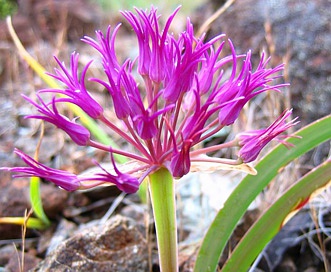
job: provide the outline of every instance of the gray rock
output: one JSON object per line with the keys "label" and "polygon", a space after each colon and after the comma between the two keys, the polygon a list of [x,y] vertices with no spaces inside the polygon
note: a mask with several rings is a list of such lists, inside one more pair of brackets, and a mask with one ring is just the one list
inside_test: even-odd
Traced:
{"label": "gray rock", "polygon": [[78,233],[73,237],[65,241],[39,264],[33,271],[99,271],[97,272],[108,271],[126,272],[135,271],[148,271],[148,250],[146,240],[145,240],[143,227],[136,224],[133,220],[120,216],[113,216],[106,224],[90,227]]}

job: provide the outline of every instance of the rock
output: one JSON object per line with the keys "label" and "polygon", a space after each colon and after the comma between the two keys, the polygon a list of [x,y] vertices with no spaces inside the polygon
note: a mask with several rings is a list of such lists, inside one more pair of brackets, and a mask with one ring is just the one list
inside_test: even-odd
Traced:
{"label": "rock", "polygon": [[143,227],[136,224],[133,220],[120,216],[114,216],[104,225],[99,225],[88,228],[78,233],[73,237],[63,243],[46,257],[44,261],[31,271],[65,271],[69,266],[72,271],[110,271],[125,272],[132,271],[139,272],[148,271],[148,252],[147,243],[145,239]]}
{"label": "rock", "polygon": [[64,218],[61,218],[61,219],[57,226],[55,232],[53,228],[48,228],[43,234],[38,241],[38,246],[37,248],[38,254],[43,255],[48,255],[54,250],[63,242],[73,236],[76,232],[77,228],[78,228],[76,224]]}

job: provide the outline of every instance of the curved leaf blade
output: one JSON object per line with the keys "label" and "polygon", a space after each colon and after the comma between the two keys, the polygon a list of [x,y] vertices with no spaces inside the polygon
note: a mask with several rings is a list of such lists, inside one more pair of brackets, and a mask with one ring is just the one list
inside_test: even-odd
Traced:
{"label": "curved leaf blade", "polygon": [[37,177],[31,177],[30,180],[30,200],[33,211],[37,217],[38,218],[43,222],[45,226],[49,226],[52,224],[51,223],[44,211],[42,203],[42,200],[40,190],[40,179]]}
{"label": "curved leaf blade", "polygon": [[282,226],[288,214],[294,211],[298,211],[303,206],[302,203],[306,203],[314,192],[322,187],[330,186],[331,178],[331,161],[330,159],[308,173],[282,195],[260,218],[250,229],[245,235],[232,253],[228,260],[223,267],[221,271],[223,272],[240,271],[246,271],[254,260],[270,240],[275,236]]}
{"label": "curved leaf blade", "polygon": [[217,267],[218,261],[224,249],[226,244],[237,224],[251,203],[266,186],[271,182],[273,178],[277,176],[278,172],[290,162],[322,143],[331,139],[331,114],[312,123],[293,134],[302,138],[291,138],[286,141],[296,146],[292,148],[288,149],[281,144],[277,146],[270,152],[257,164],[256,169],[259,175],[253,176],[249,175],[245,177],[232,193],[224,205],[215,218],[205,236],[198,254],[194,270],[196,272],[211,271],[215,271]]}

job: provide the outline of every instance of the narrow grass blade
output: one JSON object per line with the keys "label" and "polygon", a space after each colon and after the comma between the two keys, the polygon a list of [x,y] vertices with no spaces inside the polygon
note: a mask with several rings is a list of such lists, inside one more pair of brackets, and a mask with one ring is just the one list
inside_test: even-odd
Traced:
{"label": "narrow grass blade", "polygon": [[38,218],[43,222],[45,226],[50,226],[51,223],[48,218],[44,211],[43,207],[42,202],[40,191],[40,179],[37,177],[31,177],[30,180],[30,198],[31,204],[33,211]]}

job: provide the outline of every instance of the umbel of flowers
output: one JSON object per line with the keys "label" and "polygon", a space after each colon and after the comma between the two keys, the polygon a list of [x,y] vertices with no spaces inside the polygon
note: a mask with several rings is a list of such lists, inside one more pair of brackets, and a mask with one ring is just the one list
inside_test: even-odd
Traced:
{"label": "umbel of flowers", "polygon": [[[204,37],[195,37],[192,23],[187,19],[186,29],[178,35],[171,34],[169,29],[178,9],[169,17],[162,29],[159,23],[159,16],[153,7],[150,11],[136,10],[136,14],[125,10],[122,14],[135,31],[139,48],[139,55],[135,60],[128,59],[121,64],[118,60],[115,49],[115,41],[120,25],[113,28],[109,26],[105,34],[100,31],[96,31],[96,40],[86,36],[82,40],[100,53],[105,75],[104,79],[94,78],[89,79],[105,87],[112,99],[114,113],[121,122],[111,123],[103,108],[90,94],[85,85],[87,71],[92,61],[80,72],[78,68],[79,56],[76,52],[72,54],[69,69],[55,57],[59,67],[51,76],[65,85],[64,89],[44,89],[37,93],[38,103],[26,96],[23,97],[37,108],[38,114],[26,117],[41,119],[53,124],[67,133],[76,144],[82,146],[89,146],[109,152],[114,166],[111,171],[100,167],[100,172],[89,176],[82,176],[50,168],[36,161],[19,150],[14,150],[28,166],[24,167],[5,168],[10,171],[21,173],[16,176],[36,176],[41,177],[69,191],[91,187],[106,183],[114,184],[123,191],[129,193],[135,193],[144,178],[162,167],[168,168],[173,177],[179,178],[188,173],[192,162],[208,162],[234,164],[246,163],[255,160],[262,148],[270,141],[295,124],[294,120],[286,124],[285,119],[291,114],[291,110],[287,110],[267,129],[239,134],[235,140],[227,144],[215,146],[212,150],[240,146],[237,160],[227,160],[205,156],[211,149],[191,149],[196,145],[225,127],[234,123],[245,104],[255,96],[268,90],[278,91],[285,84],[271,85],[278,76],[284,65],[268,68],[268,60],[263,54],[257,68],[252,68],[250,51],[245,55],[237,55],[234,47],[230,40],[224,40],[224,35],[220,35],[209,41],[204,41]],[[130,144],[133,148],[127,151],[102,144],[93,139],[89,130],[80,124],[78,119],[71,120],[60,114],[57,108],[59,103],[74,103],[92,118],[106,125]],[[116,165],[112,154],[120,154],[138,162],[137,167],[123,172]],[[220,57],[222,50],[227,42],[232,53],[224,58]],[[54,93],[53,99],[46,103],[42,97],[42,93]],[[225,65],[228,69],[230,64],[232,70],[228,79],[223,76]],[[137,84],[142,81],[136,78],[137,71],[144,83]],[[60,97],[55,94],[66,95]]]}
{"label": "umbel of flowers", "polygon": [[[255,160],[264,146],[274,139],[281,141],[285,136],[279,135],[297,123],[295,119],[286,124],[286,120],[291,114],[291,110],[284,111],[268,128],[240,133],[232,141],[206,148],[197,148],[198,144],[235,122],[246,103],[259,94],[270,90],[279,92],[284,85],[275,83],[275,79],[279,78],[283,65],[272,68],[268,67],[269,61],[263,54],[256,68],[252,68],[250,51],[243,55],[237,55],[233,43],[222,34],[206,42],[203,36],[195,38],[193,26],[188,18],[185,30],[177,35],[170,33],[171,24],[179,9],[175,10],[162,27],[156,9],[152,8],[148,11],[136,9],[134,14],[128,10],[121,13],[132,27],[138,41],[139,53],[135,59],[128,59],[123,62],[118,61],[115,49],[115,41],[120,25],[113,28],[109,26],[106,32],[96,31],[96,38],[85,37],[81,39],[100,53],[104,74],[104,78],[90,78],[89,80],[101,85],[107,90],[112,100],[112,110],[118,121],[112,123],[113,117],[91,95],[85,84],[87,72],[92,61],[79,71],[79,55],[75,52],[71,56],[69,69],[58,58],[54,58],[59,66],[51,76],[63,84],[64,89],[44,89],[37,92],[37,101],[25,96],[26,100],[35,106],[38,113],[26,117],[40,119],[51,123],[66,132],[78,146],[87,146],[109,152],[113,168],[106,169],[96,162],[100,170],[90,174],[78,175],[65,171],[51,168],[41,163],[19,150],[14,150],[27,165],[23,167],[1,168],[17,173],[16,177],[41,177],[68,191],[90,188],[104,184],[113,184],[126,193],[135,193],[144,179],[150,177],[149,185],[155,218],[161,271],[177,271],[177,245],[173,179],[182,177],[190,171],[193,164],[208,163],[223,165],[240,166]],[[62,103],[72,103],[79,107],[90,117],[108,127],[126,141],[131,147],[124,150],[114,146],[108,146],[93,138],[91,131],[80,123],[78,118],[71,120],[59,112],[58,107]],[[207,156],[209,152],[231,147],[239,147],[238,157],[232,160]],[[127,157],[134,162],[127,168],[117,165],[114,158],[115,154]],[[44,101],[43,93],[51,93],[54,97],[49,101]],[[222,50],[227,45],[231,53],[225,56]]]}

